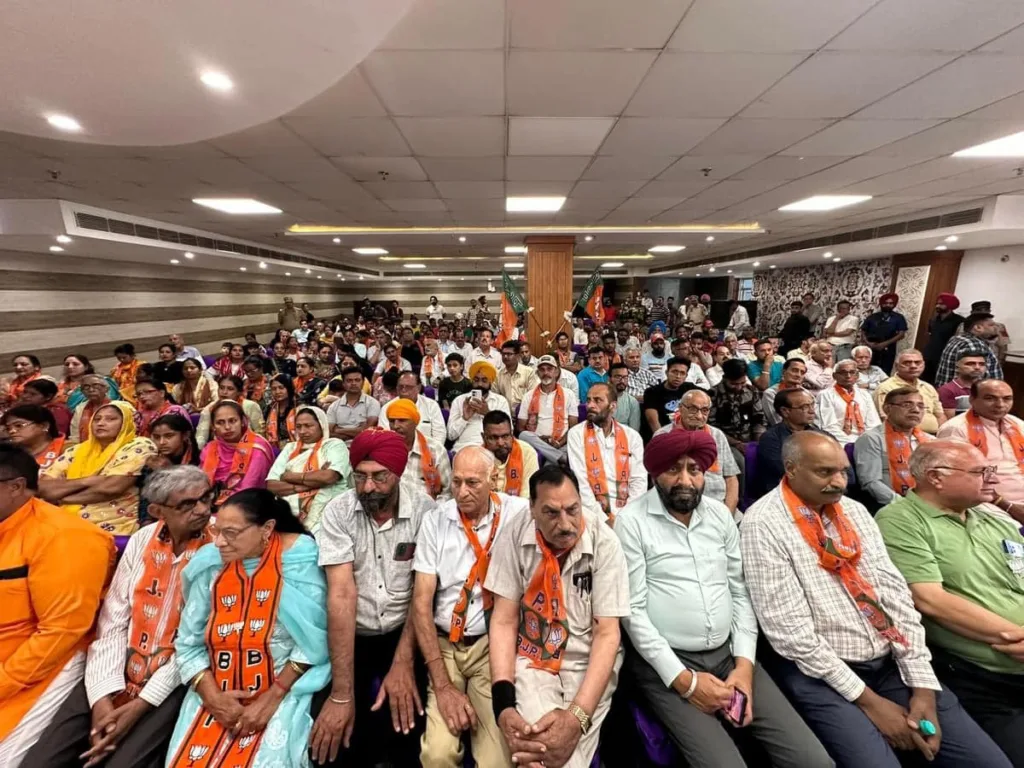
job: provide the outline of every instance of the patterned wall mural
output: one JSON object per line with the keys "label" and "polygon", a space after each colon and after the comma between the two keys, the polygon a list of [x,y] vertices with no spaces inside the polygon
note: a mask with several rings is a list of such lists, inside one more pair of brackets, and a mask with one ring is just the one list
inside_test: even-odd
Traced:
{"label": "patterned wall mural", "polygon": [[771,270],[759,270],[754,277],[753,298],[758,301],[757,323],[759,334],[776,333],[781,327],[789,313],[789,304],[809,290],[815,294],[816,301],[830,315],[839,299],[847,299],[853,303],[853,313],[862,319],[878,309],[878,297],[889,290],[892,278],[891,258],[877,260],[859,261],[840,264],[827,264]]}
{"label": "patterned wall mural", "polygon": [[908,331],[904,339],[897,343],[897,353],[913,348],[924,309],[923,304],[931,266],[925,265],[899,268],[896,276],[895,292],[901,297],[897,308],[906,318],[908,326]]}

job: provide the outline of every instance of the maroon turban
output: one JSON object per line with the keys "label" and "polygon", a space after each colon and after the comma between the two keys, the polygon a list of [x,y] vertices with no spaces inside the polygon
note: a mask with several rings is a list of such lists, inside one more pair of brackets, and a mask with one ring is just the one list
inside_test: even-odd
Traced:
{"label": "maroon turban", "polygon": [[891,292],[882,295],[879,299],[880,304],[888,299],[892,299],[896,303],[898,304],[899,300],[898,294]]}
{"label": "maroon turban", "polygon": [[361,432],[353,441],[349,449],[350,463],[354,470],[362,462],[367,460],[377,462],[399,477],[403,474],[408,460],[408,451],[404,438],[397,433],[377,428],[373,428]]}
{"label": "maroon turban", "polygon": [[939,301],[951,311],[956,310],[961,305],[959,300],[953,293],[940,293],[937,297]]}
{"label": "maroon turban", "polygon": [[644,465],[649,474],[656,477],[673,468],[680,459],[687,456],[693,459],[702,471],[706,471],[714,464],[718,457],[717,446],[713,437],[703,430],[688,430],[674,427],[671,431],[655,436],[644,450]]}

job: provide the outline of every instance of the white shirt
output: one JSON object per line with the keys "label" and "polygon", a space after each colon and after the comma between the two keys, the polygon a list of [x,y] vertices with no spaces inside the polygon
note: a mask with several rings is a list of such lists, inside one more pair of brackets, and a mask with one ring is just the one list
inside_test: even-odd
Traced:
{"label": "white shirt", "polygon": [[434,305],[428,305],[425,312],[429,320],[435,320],[440,321],[443,319],[445,312],[444,306],[439,303]]}
{"label": "white shirt", "polygon": [[[389,362],[385,357],[378,362],[373,375],[382,375],[385,371],[385,366],[387,366]],[[411,371],[411,365],[408,360],[400,357],[397,367],[400,372]]]}
{"label": "white shirt", "polygon": [[[556,389],[549,393],[541,391],[537,416],[537,423],[534,432],[539,436],[551,436],[554,422],[554,404]],[[566,427],[570,418],[578,419],[579,398],[571,391],[562,386],[565,402]],[[538,384],[525,393],[518,412],[518,419],[525,421],[529,420],[529,410]]]}
{"label": "white shirt", "polygon": [[705,390],[709,390],[711,385],[700,365],[696,363],[691,362],[687,374],[685,381]]}
{"label": "white shirt", "polygon": [[586,330],[582,328],[576,328],[573,332],[573,345],[578,346],[586,346],[588,342],[588,334]]}
{"label": "white shirt", "polygon": [[579,385],[575,374],[563,368],[560,368],[559,382],[558,383],[568,390],[571,390],[576,397],[578,402],[579,396]]}
{"label": "white shirt", "polygon": [[[628,500],[635,500],[647,491],[647,474],[643,464],[644,451],[642,439],[638,433],[629,427],[614,422],[612,432],[607,435],[598,427],[598,442],[601,448],[601,456],[605,473],[610,508],[613,514],[620,510],[617,501],[624,491]],[[567,449],[570,466],[580,482],[580,495],[583,507],[602,519],[606,519],[603,509],[596,499],[588,474],[586,455],[586,431],[590,422],[583,421],[568,431]],[[624,430],[629,448],[629,478],[623,490],[614,480],[616,463],[615,448],[616,430]]]}
{"label": "white shirt", "polygon": [[[435,624],[440,632],[447,635],[451,628],[452,615],[464,584],[476,560],[476,555],[463,529],[456,501],[450,499],[427,513],[420,528],[413,568],[417,572],[437,576],[434,603]],[[483,605],[481,582],[473,586],[466,614],[465,635],[472,637],[487,634],[487,629]],[[497,494],[500,502],[500,516],[497,529],[502,530],[520,514],[529,514],[529,499]],[[493,501],[486,515],[480,519],[474,529],[481,546],[485,546],[490,537],[494,520],[494,506]]]}
{"label": "white shirt", "polygon": [[[453,402],[449,413],[448,436],[454,443],[453,449],[456,453],[464,447],[472,445],[478,446],[483,444],[483,416],[475,412],[468,422],[463,416],[463,406],[468,399],[472,397],[472,392],[457,396]],[[487,397],[488,410],[500,410],[512,417],[511,410],[507,400],[492,390]]]}
{"label": "white shirt", "polygon": [[465,372],[467,376],[470,363],[469,361],[473,352],[473,348],[468,343],[464,343],[460,346],[453,341],[450,344],[446,354],[457,354],[463,358]]}
{"label": "white shirt", "polygon": [[[414,440],[409,455],[406,467],[400,480],[403,488],[410,490],[414,489],[429,496],[430,492],[428,491],[423,473],[423,458],[421,453],[419,440]],[[450,498],[451,474],[451,463],[447,452],[444,447],[443,443],[438,443],[428,437],[427,446],[432,456],[440,478],[441,487],[436,498],[439,503]]]}
{"label": "white shirt", "polygon": [[[445,355],[441,353],[439,347],[439,354],[433,357],[425,356],[421,367],[420,381],[424,386],[436,387],[440,380],[448,376],[448,372],[444,360]],[[433,366],[431,378],[427,376],[426,361],[429,359],[433,360]]]}
{"label": "white shirt", "polygon": [[[840,336],[831,336],[827,337],[827,341],[833,346],[842,345],[851,345],[856,343],[857,336],[856,332],[860,329],[860,321],[858,317],[852,314],[848,315],[838,320],[835,330],[837,332],[855,331],[852,335]],[[828,328],[836,317],[836,314],[827,318],[824,328]]]}
{"label": "white shirt", "polygon": [[819,391],[831,388],[834,383],[832,366],[826,367],[809,358],[806,362],[807,371],[803,383],[804,388],[815,394]]}
{"label": "white shirt", "polygon": [[[446,439],[446,427],[439,404],[435,401],[419,394],[415,403],[420,415],[420,421],[416,429],[436,443],[443,445]],[[378,420],[378,426],[387,430],[391,428],[386,411],[391,401],[380,408]]]}
{"label": "white shirt", "polygon": [[842,444],[852,443],[865,431],[879,425],[881,421],[870,393],[859,387],[854,387],[854,399],[860,409],[864,422],[864,430],[858,430],[856,424],[852,425],[851,433],[847,434],[843,428],[846,411],[846,404],[833,386],[819,392],[815,399],[816,411],[815,423],[823,430],[833,436]]}
{"label": "white shirt", "polygon": [[750,325],[749,316],[746,308],[741,305],[739,305],[732,315],[729,321],[728,328],[735,330],[739,330]]}
{"label": "white shirt", "polygon": [[492,346],[488,353],[484,353],[479,347],[473,349],[469,354],[469,359],[466,364],[466,373],[468,376],[470,367],[478,361],[483,360],[491,362],[499,372],[503,367],[500,352]]}

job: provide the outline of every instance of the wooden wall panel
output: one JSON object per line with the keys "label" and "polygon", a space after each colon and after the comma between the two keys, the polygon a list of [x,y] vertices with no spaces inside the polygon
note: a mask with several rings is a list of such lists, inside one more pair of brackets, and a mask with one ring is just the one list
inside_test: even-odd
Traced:
{"label": "wooden wall panel", "polygon": [[[893,288],[902,267],[929,266],[928,279],[922,302],[921,320],[918,325],[913,348],[923,349],[927,342],[929,335],[927,328],[928,322],[934,314],[934,308],[939,294],[944,292],[955,293],[963,250],[949,250],[945,251],[927,251],[896,255],[893,259]],[[962,307],[958,310],[962,315],[967,307]]]}
{"label": "wooden wall panel", "polygon": [[[549,341],[553,344],[555,331],[563,324],[563,313],[571,309],[575,297],[573,293],[573,257],[575,240],[571,237],[526,237],[527,250],[526,271],[527,301],[535,310],[528,325],[528,336],[533,354],[538,356],[546,349]],[[552,334],[544,340],[540,336],[542,328]]]}

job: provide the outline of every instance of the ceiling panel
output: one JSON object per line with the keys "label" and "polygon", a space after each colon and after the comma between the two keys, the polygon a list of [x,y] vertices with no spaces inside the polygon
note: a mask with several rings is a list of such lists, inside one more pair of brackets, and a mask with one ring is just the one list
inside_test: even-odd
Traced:
{"label": "ceiling panel", "polygon": [[398,212],[417,212],[440,211],[446,211],[447,209],[443,201],[439,199],[419,198],[384,198],[383,201],[385,205]]}
{"label": "ceiling panel", "polygon": [[369,56],[362,65],[368,80],[390,113],[400,116],[504,115],[504,57],[500,51],[377,51]]}
{"label": "ceiling panel", "polygon": [[245,165],[256,172],[263,174],[279,182],[295,182],[309,178],[324,177],[333,178],[339,174],[339,169],[327,159],[311,150],[301,153],[286,153],[246,158],[242,160]]}
{"label": "ceiling panel", "polygon": [[596,157],[582,177],[586,180],[647,180],[656,176],[674,162],[678,158],[653,155],[612,155]]}
{"label": "ceiling panel", "polygon": [[423,181],[427,178],[425,173],[417,160],[411,157],[336,157],[331,159],[343,171],[357,181]]}
{"label": "ceiling panel", "polygon": [[408,117],[394,120],[416,155],[440,157],[453,156],[490,156],[503,154],[505,147],[505,120],[501,117],[470,117],[448,118]]}
{"label": "ceiling panel", "polygon": [[328,156],[351,156],[360,155],[390,157],[409,155],[410,151],[404,139],[392,121],[387,118],[357,118],[334,120],[327,120],[317,117],[288,117],[283,120],[292,130],[307,142],[317,151]]}
{"label": "ceiling panel", "polygon": [[777,155],[766,159],[742,170],[733,176],[734,179],[749,180],[776,180],[780,182],[800,178],[814,173],[827,167],[840,163],[845,158],[832,156],[822,157],[809,156],[793,157],[782,155]]}
{"label": "ceiling panel", "polygon": [[432,181],[485,181],[500,180],[504,178],[504,159],[500,156],[493,157],[419,157],[419,163]]}
{"label": "ceiling panel", "polygon": [[636,196],[651,198],[655,197],[662,198],[678,197],[682,199],[687,199],[714,185],[715,180],[700,178],[692,181],[673,181],[659,180],[648,183],[636,192]]}
{"label": "ceiling panel", "polygon": [[638,190],[643,185],[643,181],[634,181],[625,180],[621,181],[580,181],[572,188],[571,198],[612,198],[617,196],[628,197]]}
{"label": "ceiling panel", "polygon": [[442,181],[434,183],[442,198],[505,198],[505,186],[503,181]]}
{"label": "ceiling panel", "polygon": [[308,145],[279,120],[275,120],[245,130],[210,140],[211,144],[226,154],[241,158],[276,154],[308,149]]}
{"label": "ceiling panel", "polygon": [[769,153],[752,154],[714,155],[715,154],[688,155],[681,158],[659,176],[659,180],[672,181],[683,181],[707,178],[716,181],[729,177],[741,170],[755,164],[766,157]]}
{"label": "ceiling panel", "polygon": [[680,53],[664,53],[655,63],[626,110],[628,116],[669,117],[731,117],[796,66],[802,59],[801,55],[783,54],[716,53]]}
{"label": "ceiling panel", "polygon": [[615,122],[614,118],[541,118],[511,117],[509,121],[509,154],[538,156],[547,155],[593,155],[604,139]]}
{"label": "ceiling panel", "polygon": [[650,49],[663,47],[690,5],[691,0],[580,0],[517,0],[509,5],[511,16],[511,44],[513,48],[590,50],[636,48]]}
{"label": "ceiling panel", "polygon": [[506,160],[506,178],[510,181],[574,181],[579,178],[591,161],[591,156],[545,157],[517,156],[509,156]]}
{"label": "ceiling panel", "polygon": [[727,123],[693,149],[691,154],[738,154],[754,152],[763,152],[767,154],[778,152],[808,136],[825,128],[832,122],[827,120],[779,120],[757,119],[734,119]]}
{"label": "ceiling panel", "polygon": [[381,117],[386,115],[386,111],[367,81],[360,68],[356,68],[343,77],[340,81],[322,93],[293,110],[289,114],[296,117],[316,117],[332,119],[347,117]]}
{"label": "ceiling panel", "polygon": [[601,147],[600,154],[635,154],[671,155],[678,156],[684,154],[719,127],[726,121],[722,118],[694,119],[680,118],[650,118],[622,117],[616,124]]}
{"label": "ceiling panel", "polygon": [[436,189],[432,183],[424,181],[390,181],[383,181],[365,182],[360,185],[369,193],[381,199],[397,199],[428,198],[439,197]]}
{"label": "ceiling panel", "polygon": [[505,14],[504,0],[417,0],[405,16],[388,35],[379,49],[470,50],[503,49],[505,40],[504,18]]}
{"label": "ceiling panel", "polygon": [[574,185],[572,180],[541,180],[513,181],[506,181],[506,195],[511,196],[567,196]]}
{"label": "ceiling panel", "polygon": [[[962,118],[944,122],[939,125],[908,137],[873,150],[870,154],[878,156],[928,158],[945,155],[1019,131],[1024,127],[1024,123],[1017,121],[980,121]],[[962,162],[970,162],[964,158]]]}
{"label": "ceiling panel", "polygon": [[808,138],[784,150],[784,154],[797,156],[820,155],[850,156],[864,153],[905,137],[938,125],[942,121],[936,120],[867,120],[849,119],[843,120]]}

